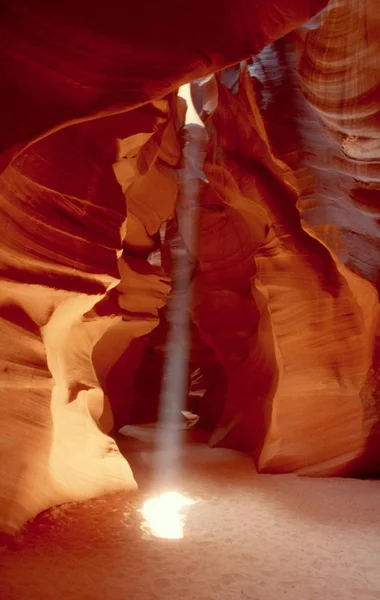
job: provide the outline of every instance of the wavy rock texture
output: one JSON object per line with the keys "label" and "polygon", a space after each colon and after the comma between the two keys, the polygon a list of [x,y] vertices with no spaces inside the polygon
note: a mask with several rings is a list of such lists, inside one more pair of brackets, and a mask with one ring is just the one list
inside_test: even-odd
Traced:
{"label": "wavy rock texture", "polygon": [[[378,67],[377,16],[374,0],[334,0],[316,20],[290,34],[326,5],[326,0],[251,1],[192,3],[184,19],[178,2],[130,4],[112,0],[96,11],[88,0],[47,3],[42,0],[12,0],[1,5],[0,32],[1,92],[0,102],[1,338],[2,383],[0,453],[0,530],[12,532],[46,506],[136,486],[131,470],[108,435],[112,427],[156,418],[166,342],[166,304],[174,272],[169,251],[188,252],[183,182],[184,103],[175,92],[182,83],[193,80],[194,103],[204,121],[209,140],[196,128],[191,131],[193,152],[204,152],[204,172],[199,174],[198,240],[188,259],[193,278],[191,368],[204,395],[197,398],[201,425],[211,431],[210,442],[252,452],[260,470],[321,475],[375,472],[378,467],[378,354],[376,350],[378,261],[378,129],[376,71]],[[260,52],[247,66],[242,61]],[[155,376],[148,382],[146,369]]]}
{"label": "wavy rock texture", "polygon": [[[196,310],[205,315],[199,327],[210,341],[228,375],[229,383],[224,411],[213,438],[240,449],[252,449],[263,444],[258,464],[261,471],[295,471],[303,473],[323,475],[347,471],[347,464],[362,452],[368,435],[361,395],[373,357],[373,335],[377,312],[377,295],[372,286],[338,265],[324,246],[302,228],[296,205],[298,196],[292,171],[273,154],[247,69],[237,69],[218,77],[203,95],[205,105],[214,96],[215,111],[205,119],[218,152],[210,152],[210,165],[206,171],[210,182],[218,175],[220,208],[206,213],[207,225],[211,220],[218,235],[205,249],[208,254],[208,262],[198,280],[206,280]],[[228,224],[228,237],[222,234],[225,223],[239,216],[238,225]],[[235,229],[239,242],[233,247],[231,232]],[[197,89],[194,94],[200,103],[203,90]],[[228,279],[228,256],[233,268]],[[259,435],[268,430],[265,442]],[[234,131],[226,124],[232,121],[235,125]],[[216,282],[214,294],[211,281]]]}
{"label": "wavy rock texture", "polygon": [[113,0],[95,10],[91,0],[59,0],[53,4],[40,0],[6,0],[1,4],[0,43],[2,86],[0,129],[2,133],[0,151],[4,153],[3,164],[26,143],[70,122],[86,120],[101,115],[119,113],[165,95],[193,79],[235,63],[259,51],[268,43],[281,37],[311,17],[327,4],[327,0],[283,0],[280,7],[275,0],[239,0],[232,6],[228,0],[210,0],[205,11],[204,1],[194,0],[183,19],[183,7],[173,0],[153,3],[148,0],[132,3]]}
{"label": "wavy rock texture", "polygon": [[[115,142],[112,128],[102,132],[102,122],[66,129],[31,146],[5,169],[0,177],[2,242],[1,247],[2,288],[1,296],[2,340],[1,349],[3,392],[1,408],[5,434],[1,436],[1,515],[3,529],[16,529],[29,517],[54,503],[134,485],[132,473],[117,451],[115,444],[100,431],[99,426],[110,429],[110,419],[91,361],[92,348],[110,324],[109,319],[83,321],[83,317],[110,287],[117,285],[118,277],[115,254],[120,245],[120,227],[125,217],[125,199],[113,175],[111,159]],[[133,122],[140,128],[135,116]]]}
{"label": "wavy rock texture", "polygon": [[[378,27],[379,19],[374,1],[358,2],[354,1],[332,1],[318,19],[309,23],[296,33],[268,47],[254,60],[250,68],[260,99],[260,108],[274,153],[291,167],[297,178],[299,193],[297,204],[303,229],[329,249],[360,310],[361,329],[367,322],[366,359],[363,363],[363,377],[356,383],[363,413],[363,434],[366,441],[364,455],[348,468],[351,473],[378,473],[380,464],[378,423],[380,386],[379,377],[379,335],[378,298],[373,289],[379,290],[379,218],[380,180],[379,128],[380,72]],[[348,309],[344,315],[346,352],[352,339],[354,352],[358,349],[350,330]],[[340,445],[345,448],[345,436]],[[282,114],[275,108],[281,105]],[[348,272],[344,265],[359,277]],[[373,284],[365,286],[364,280]],[[338,438],[338,420],[336,434]]]}

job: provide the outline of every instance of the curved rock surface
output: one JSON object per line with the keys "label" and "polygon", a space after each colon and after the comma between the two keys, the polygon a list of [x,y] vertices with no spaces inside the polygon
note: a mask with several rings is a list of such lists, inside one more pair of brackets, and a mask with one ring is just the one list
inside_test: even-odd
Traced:
{"label": "curved rock surface", "polygon": [[[211,165],[206,171],[210,184],[217,173],[222,210],[213,211],[218,235],[205,247],[209,263],[215,256],[212,276],[208,277],[206,268],[199,279],[209,279],[200,295],[206,336],[214,333],[212,344],[226,366],[230,385],[223,414],[213,438],[240,449],[252,449],[264,441],[254,438],[255,427],[268,433],[257,464],[261,470],[272,472],[294,471],[307,474],[323,475],[349,472],[349,465],[364,449],[370,425],[362,398],[367,376],[374,358],[374,337],[378,307],[377,293],[373,287],[338,263],[323,244],[303,228],[296,206],[299,198],[296,179],[286,163],[275,155],[258,105],[259,95],[254,93],[247,67],[237,67],[234,74],[216,76],[214,85],[203,91],[203,103],[216,106],[212,114],[205,118],[218,152],[210,152]],[[220,233],[232,210],[241,217],[235,230],[240,238],[236,248],[232,246],[233,225],[228,223],[228,238]],[[233,263],[232,276],[228,282],[227,257]],[[200,103],[203,90],[194,89],[194,96]],[[212,302],[212,281],[217,282]],[[234,355],[233,339],[240,354]],[[248,263],[244,253],[255,260]],[[234,129],[228,127],[228,122],[234,122]],[[203,239],[210,239],[209,229]]]}
{"label": "curved rock surface", "polygon": [[[260,471],[318,475],[379,473],[379,326],[378,307],[379,259],[379,133],[378,128],[379,66],[378,17],[375,0],[325,0],[253,1],[192,3],[185,18],[178,3],[110,2],[95,11],[87,0],[47,3],[42,0],[13,0],[1,4],[0,33],[1,92],[0,103],[1,335],[0,530],[12,532],[47,506],[136,486],[131,470],[108,433],[126,423],[156,420],[167,339],[167,300],[176,274],[171,255],[174,250],[187,256],[193,295],[190,368],[200,425],[210,431],[210,445],[225,445],[251,453]],[[194,171],[198,187],[197,244],[191,249],[186,238],[187,209],[183,175],[185,138],[195,152],[204,152],[203,172]],[[193,102],[206,128],[184,129],[186,106],[175,90],[192,79]]]}

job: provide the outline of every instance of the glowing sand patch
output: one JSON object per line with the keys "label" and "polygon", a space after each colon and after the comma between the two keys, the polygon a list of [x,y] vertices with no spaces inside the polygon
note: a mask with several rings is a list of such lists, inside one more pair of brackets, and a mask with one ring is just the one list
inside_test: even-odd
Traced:
{"label": "glowing sand patch", "polygon": [[183,516],[180,511],[185,507],[192,505],[195,501],[185,497],[176,492],[168,492],[149,499],[144,503],[143,507],[140,511],[145,519],[144,526],[148,528],[150,532],[154,537],[168,539],[182,539],[184,536],[184,527]]}

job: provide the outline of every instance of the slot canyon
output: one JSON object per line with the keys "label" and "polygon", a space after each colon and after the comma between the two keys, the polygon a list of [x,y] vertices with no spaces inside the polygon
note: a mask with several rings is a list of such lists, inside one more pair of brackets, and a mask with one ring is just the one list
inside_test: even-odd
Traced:
{"label": "slot canyon", "polygon": [[[182,4],[177,0],[111,0],[97,4],[88,0],[0,0],[0,600],[265,600],[380,599],[380,365],[380,6],[378,0],[198,0]],[[168,498],[154,531],[150,500]],[[176,534],[166,524],[176,515]]]}

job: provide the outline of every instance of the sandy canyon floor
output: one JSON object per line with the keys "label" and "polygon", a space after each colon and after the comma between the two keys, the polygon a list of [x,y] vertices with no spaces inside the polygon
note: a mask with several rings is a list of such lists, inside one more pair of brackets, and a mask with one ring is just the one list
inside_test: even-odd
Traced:
{"label": "sandy canyon floor", "polygon": [[141,526],[141,515],[138,511],[151,485],[153,430],[135,428],[130,431],[132,437],[120,439],[120,447],[130,461],[141,489],[137,495],[120,494],[54,508],[32,521],[10,546],[0,548],[0,600],[229,600],[330,599],[340,600],[380,598],[380,482],[336,479],[309,479],[292,476],[256,475],[248,458],[230,451],[210,449],[193,436],[183,447],[180,457],[182,468],[177,490],[197,500],[185,513],[185,535],[183,540],[164,540],[151,537]]}

